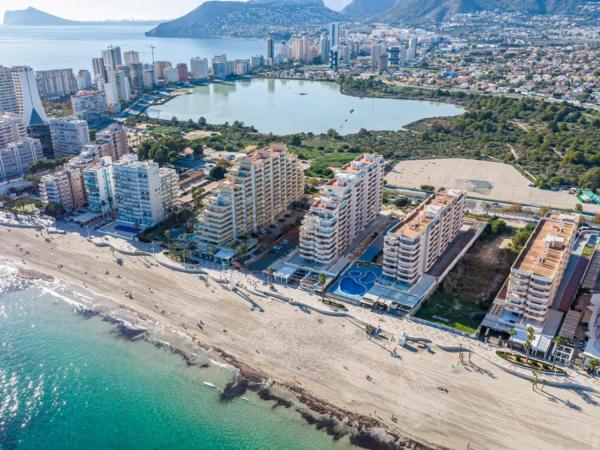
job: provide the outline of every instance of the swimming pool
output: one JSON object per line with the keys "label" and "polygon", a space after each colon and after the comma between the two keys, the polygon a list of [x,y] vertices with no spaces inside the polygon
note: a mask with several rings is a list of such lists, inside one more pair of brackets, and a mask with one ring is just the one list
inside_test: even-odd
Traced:
{"label": "swimming pool", "polygon": [[331,290],[332,293],[355,300],[360,300],[374,285],[376,281],[381,275],[382,271],[381,268],[373,266],[366,266],[354,264],[346,271],[334,285]]}

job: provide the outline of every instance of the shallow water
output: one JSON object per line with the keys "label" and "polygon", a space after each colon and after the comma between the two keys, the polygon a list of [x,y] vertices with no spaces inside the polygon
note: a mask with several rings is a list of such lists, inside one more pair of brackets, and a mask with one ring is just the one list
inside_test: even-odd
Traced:
{"label": "shallow water", "polygon": [[425,101],[376,98],[360,98],[342,94],[337,83],[330,82],[269,79],[254,79],[250,81],[241,81],[203,86],[194,89],[193,94],[178,96],[164,105],[152,107],[147,110],[148,116],[169,119],[175,116],[180,120],[205,118],[209,123],[220,124],[237,120],[256,127],[261,132],[283,135],[302,132],[324,133],[332,127],[340,134],[356,133],[362,128],[370,130],[398,130],[411,123],[425,118],[463,114],[463,109],[453,105]]}
{"label": "shallow water", "polygon": [[144,342],[129,342],[115,337],[113,326],[95,317],[86,319],[74,313],[74,308],[46,290],[36,286],[21,290],[9,292],[14,276],[3,268],[0,276],[0,449],[130,448],[251,449],[350,449],[349,442],[335,442],[327,435],[306,424],[296,412],[279,408],[274,410],[271,403],[260,401],[253,393],[224,404],[218,400],[219,391],[202,383],[206,381],[222,387],[232,376],[230,368],[215,365],[205,369],[188,367],[180,357]]}

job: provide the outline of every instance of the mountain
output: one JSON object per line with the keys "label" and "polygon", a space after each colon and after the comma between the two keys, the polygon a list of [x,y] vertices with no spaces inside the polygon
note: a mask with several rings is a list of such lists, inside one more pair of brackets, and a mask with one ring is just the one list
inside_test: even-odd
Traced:
{"label": "mountain", "polygon": [[10,25],[33,26],[55,26],[78,25],[94,25],[115,24],[124,23],[147,24],[155,24],[159,21],[154,20],[142,21],[132,21],[128,20],[116,21],[78,21],[66,19],[50,14],[32,7],[22,10],[6,11],[4,16],[3,25]]}
{"label": "mountain", "polygon": [[162,23],[145,34],[149,36],[206,38],[211,37],[262,37],[266,34],[283,35],[295,32],[307,31],[316,27],[321,27],[333,21],[341,20],[342,15],[326,7],[323,0],[251,0],[247,2],[233,1],[207,1],[186,15],[177,19]]}
{"label": "mountain", "polygon": [[343,15],[354,18],[365,18],[380,15],[392,9],[398,2],[398,0],[354,0],[341,11]]}
{"label": "mountain", "polygon": [[428,22],[443,22],[458,14],[475,13],[487,11],[509,12],[530,15],[558,14],[565,15],[576,15],[581,7],[596,0],[537,0],[354,0],[341,12],[349,17],[368,17],[379,21],[409,23],[416,24]]}
{"label": "mountain", "polygon": [[32,7],[22,10],[6,11],[4,16],[3,25],[19,25],[42,26],[73,25],[78,23],[78,22],[65,19],[59,17],[39,10]]}

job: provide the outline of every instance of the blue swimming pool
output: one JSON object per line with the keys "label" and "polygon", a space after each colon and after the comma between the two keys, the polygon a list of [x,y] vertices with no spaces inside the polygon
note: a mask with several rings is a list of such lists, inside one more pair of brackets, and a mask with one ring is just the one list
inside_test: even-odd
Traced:
{"label": "blue swimming pool", "polygon": [[137,234],[138,231],[135,227],[126,225],[118,224],[113,227],[118,231],[120,231],[128,233]]}
{"label": "blue swimming pool", "polygon": [[347,270],[333,286],[331,289],[331,293],[359,301],[374,285],[376,281],[381,275],[382,271],[381,268],[374,266],[366,266],[354,264]]}

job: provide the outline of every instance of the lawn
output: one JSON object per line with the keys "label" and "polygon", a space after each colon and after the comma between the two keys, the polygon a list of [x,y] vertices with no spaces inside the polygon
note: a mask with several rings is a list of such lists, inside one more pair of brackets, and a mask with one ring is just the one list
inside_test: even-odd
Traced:
{"label": "lawn", "polygon": [[584,247],[584,248],[582,252],[582,256],[589,257],[590,257],[593,255],[595,248],[596,247],[588,244]]}

